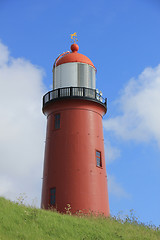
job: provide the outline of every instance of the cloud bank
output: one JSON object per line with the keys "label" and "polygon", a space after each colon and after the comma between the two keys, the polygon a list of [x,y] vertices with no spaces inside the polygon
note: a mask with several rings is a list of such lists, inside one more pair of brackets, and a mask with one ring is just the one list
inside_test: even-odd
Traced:
{"label": "cloud bank", "polygon": [[113,133],[117,136],[124,140],[134,140],[140,142],[148,142],[153,140],[156,141],[160,148],[160,64],[154,68],[148,67],[139,75],[137,79],[131,79],[126,86],[122,92],[120,98],[116,102],[117,108],[121,110],[121,115],[117,115],[117,116],[104,121],[104,126],[105,130],[114,132]]}
{"label": "cloud bank", "polygon": [[112,146],[110,142],[107,140],[104,141],[106,142],[105,145],[106,145],[105,148],[105,156],[106,162],[107,164],[111,164],[113,162],[118,158],[120,157],[120,150],[117,148]]}
{"label": "cloud bank", "polygon": [[45,122],[45,118],[41,112],[41,102],[44,91],[44,87],[42,81],[44,74],[43,70],[35,66],[25,59],[19,58],[16,59],[10,56],[8,48],[0,42],[0,108],[1,112],[0,125],[0,196],[4,196],[14,200],[19,194],[24,192],[32,198],[40,198],[44,150]]}
{"label": "cloud bank", "polygon": [[115,196],[115,197],[119,199],[122,198],[127,198],[127,199],[131,198],[131,195],[127,193],[124,189],[116,179],[115,176],[111,175],[108,175],[108,186],[109,196],[110,194]]}
{"label": "cloud bank", "polygon": [[[149,142],[155,141],[160,148],[160,64],[154,68],[148,67],[139,75],[137,79],[133,78],[127,83],[125,87],[121,92],[120,98],[116,100],[114,108],[121,112],[116,117],[108,119],[103,121],[104,129],[111,132],[115,136],[122,140],[128,141],[133,140],[137,142]],[[130,196],[117,181],[114,175],[108,175],[108,182],[109,194],[113,195],[119,198],[126,198],[130,197]],[[106,157],[107,163],[111,163],[120,156],[120,151],[116,148],[111,145],[107,139],[106,144]]]}

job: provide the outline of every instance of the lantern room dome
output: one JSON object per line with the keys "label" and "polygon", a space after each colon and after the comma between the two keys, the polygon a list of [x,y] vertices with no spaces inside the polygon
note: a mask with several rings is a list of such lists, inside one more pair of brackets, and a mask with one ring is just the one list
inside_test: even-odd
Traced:
{"label": "lantern room dome", "polygon": [[72,52],[67,53],[63,55],[62,55],[57,59],[56,66],[66,63],[74,62],[78,62],[91,65],[91,66],[95,68],[94,64],[92,62],[89,58],[82,54],[78,53],[79,46],[78,45],[74,43],[74,44],[71,45],[71,50]]}

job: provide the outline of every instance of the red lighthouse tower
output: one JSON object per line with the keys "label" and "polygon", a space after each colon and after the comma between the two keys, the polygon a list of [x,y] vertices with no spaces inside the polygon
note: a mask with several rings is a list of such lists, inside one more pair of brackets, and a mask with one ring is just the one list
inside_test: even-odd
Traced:
{"label": "red lighthouse tower", "polygon": [[65,209],[69,203],[73,214],[80,210],[85,213],[91,212],[98,213],[102,213],[106,216],[109,216],[109,207],[106,170],[104,152],[104,145],[102,121],[102,117],[107,112],[106,99],[102,99],[102,93],[96,90],[95,82],[96,70],[90,59],[82,54],[78,53],[79,48],[77,44],[71,44],[71,52],[64,53],[57,58],[53,67],[53,90],[44,95],[43,100],[43,112],[47,117],[47,126],[45,154],[43,178],[42,197],[41,206],[46,209],[54,206],[60,212],[65,212]]}

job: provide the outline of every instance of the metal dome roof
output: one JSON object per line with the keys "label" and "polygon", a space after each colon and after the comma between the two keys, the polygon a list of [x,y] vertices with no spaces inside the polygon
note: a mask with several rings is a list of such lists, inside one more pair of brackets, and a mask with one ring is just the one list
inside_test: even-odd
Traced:
{"label": "metal dome roof", "polygon": [[72,52],[67,52],[63,54],[61,54],[58,58],[56,62],[56,66],[66,63],[75,62],[80,62],[86,64],[88,64],[94,67],[95,68],[94,64],[92,62],[89,58],[84,55],[77,52],[79,48],[79,46],[75,43],[71,45],[71,48]]}

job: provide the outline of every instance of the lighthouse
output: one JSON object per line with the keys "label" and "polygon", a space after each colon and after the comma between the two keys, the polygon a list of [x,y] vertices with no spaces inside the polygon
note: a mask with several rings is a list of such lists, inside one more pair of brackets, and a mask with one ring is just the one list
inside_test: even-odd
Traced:
{"label": "lighthouse", "polygon": [[102,92],[96,91],[96,68],[90,59],[86,56],[78,52],[79,46],[75,43],[71,45],[71,50],[60,55],[55,61],[53,68],[53,90],[45,94],[43,98],[43,112],[47,118],[47,124],[44,163],[42,191],[41,207],[46,209],[55,208],[60,212],[65,212],[68,205],[70,206],[70,211],[74,214],[80,211],[86,213],[104,214],[105,216],[109,216],[109,205],[107,183],[107,177],[105,161],[104,143],[102,119],[107,110],[107,101],[102,96]]}

